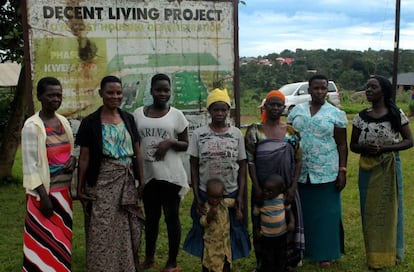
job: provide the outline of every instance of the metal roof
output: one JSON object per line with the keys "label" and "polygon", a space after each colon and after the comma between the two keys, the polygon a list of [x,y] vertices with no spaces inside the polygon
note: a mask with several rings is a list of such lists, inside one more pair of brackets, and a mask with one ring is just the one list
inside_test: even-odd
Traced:
{"label": "metal roof", "polygon": [[412,72],[408,73],[402,73],[398,74],[397,79],[397,85],[414,85],[414,73]]}
{"label": "metal roof", "polygon": [[21,68],[21,65],[17,63],[13,62],[14,63],[0,63],[0,87],[10,87],[17,86],[19,76]]}

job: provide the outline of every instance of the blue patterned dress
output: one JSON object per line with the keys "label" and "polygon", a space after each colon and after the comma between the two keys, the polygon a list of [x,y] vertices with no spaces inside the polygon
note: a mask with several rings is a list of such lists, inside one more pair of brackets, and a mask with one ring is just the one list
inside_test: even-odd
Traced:
{"label": "blue patterned dress", "polygon": [[326,102],[322,106],[317,113],[311,115],[309,102],[295,106],[287,118],[287,122],[293,125],[301,134],[302,160],[302,165],[301,174],[298,185],[299,194],[301,199],[304,223],[305,237],[305,245],[304,258],[314,261],[329,261],[339,259],[344,251],[344,235],[342,221],[342,214],[340,193],[336,188],[336,180],[338,175],[339,165],[339,155],[334,137],[334,132],[335,128],[346,128],[347,124],[347,118],[345,113],[332,105]]}

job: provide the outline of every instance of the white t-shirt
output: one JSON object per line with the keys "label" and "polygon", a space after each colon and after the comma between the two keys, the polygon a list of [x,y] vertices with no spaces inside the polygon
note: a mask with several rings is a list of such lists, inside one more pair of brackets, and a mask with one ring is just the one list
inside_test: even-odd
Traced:
{"label": "white t-shirt", "polygon": [[206,183],[211,178],[219,178],[224,182],[225,188],[225,194],[229,194],[236,191],[238,188],[238,174],[239,166],[238,161],[246,159],[246,154],[245,149],[244,138],[240,130],[234,126],[230,126],[226,132],[220,133],[214,132],[208,125],[195,129],[189,142],[187,153],[191,156],[199,158],[199,190],[206,192]]}
{"label": "white t-shirt", "polygon": [[137,126],[140,138],[140,146],[143,159],[144,177],[146,183],[153,179],[166,181],[180,186],[185,190],[181,190],[180,195],[185,194],[189,188],[187,175],[180,157],[180,153],[172,149],[168,150],[163,160],[159,161],[155,161],[154,154],[156,150],[154,146],[166,139],[177,139],[177,135],[185,130],[188,125],[188,122],[182,112],[172,106],[167,114],[159,118],[146,117],[143,111],[144,107],[140,107],[134,111],[133,115]]}

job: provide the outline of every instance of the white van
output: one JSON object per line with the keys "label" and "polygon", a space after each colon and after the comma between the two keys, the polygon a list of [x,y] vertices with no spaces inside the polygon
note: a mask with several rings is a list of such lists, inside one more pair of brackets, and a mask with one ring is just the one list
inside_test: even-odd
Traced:
{"label": "white van", "polygon": [[[311,100],[310,94],[308,92],[308,82],[297,82],[295,83],[287,84],[278,89],[285,95],[286,99],[285,104],[286,106],[283,114],[286,115],[292,110],[294,106]],[[338,89],[333,81],[328,81],[328,95],[327,100],[336,106],[340,108],[340,98]]]}

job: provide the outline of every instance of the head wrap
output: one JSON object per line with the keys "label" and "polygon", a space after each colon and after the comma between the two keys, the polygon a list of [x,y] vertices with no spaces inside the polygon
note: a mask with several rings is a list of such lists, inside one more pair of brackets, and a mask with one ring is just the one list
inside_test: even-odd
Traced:
{"label": "head wrap", "polygon": [[[281,92],[278,90],[273,90],[269,92],[268,93],[266,96],[265,101],[267,101],[271,98],[276,97],[280,98],[285,104],[285,95]],[[267,114],[266,110],[263,110],[261,114],[261,119],[263,124],[265,122],[267,118]]]}
{"label": "head wrap", "polygon": [[230,98],[227,92],[227,89],[221,89],[217,88],[210,92],[210,93],[207,97],[207,101],[206,106],[207,110],[210,106],[210,105],[216,102],[224,102],[230,106],[231,106],[230,99]]}
{"label": "head wrap", "polygon": [[273,90],[269,92],[266,96],[266,100],[268,100],[270,98],[275,97],[279,97],[284,103],[286,99],[285,100],[285,95],[281,92],[278,90]]}

